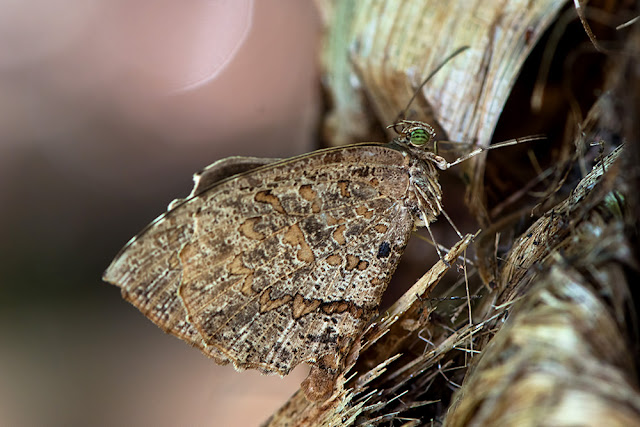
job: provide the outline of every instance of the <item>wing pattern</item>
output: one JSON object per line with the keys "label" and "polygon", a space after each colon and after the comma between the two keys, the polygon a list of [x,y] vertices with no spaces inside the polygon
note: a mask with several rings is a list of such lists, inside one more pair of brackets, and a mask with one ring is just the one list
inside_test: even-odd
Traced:
{"label": "wing pattern", "polygon": [[284,375],[301,362],[315,363],[323,356],[351,346],[376,310],[416,221],[415,201],[411,197],[407,158],[402,152],[380,144],[363,144],[317,152],[264,166],[221,181],[179,204],[151,224],[124,248],[105,273],[105,280],[122,288],[123,296],[160,327],[192,344],[221,364],[232,362],[237,369],[254,368],[263,372]]}

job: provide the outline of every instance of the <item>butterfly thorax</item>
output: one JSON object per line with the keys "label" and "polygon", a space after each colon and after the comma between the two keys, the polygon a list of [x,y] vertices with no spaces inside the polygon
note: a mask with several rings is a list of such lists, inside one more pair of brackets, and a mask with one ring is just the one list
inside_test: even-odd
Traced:
{"label": "butterfly thorax", "polygon": [[425,122],[404,120],[399,122],[394,126],[402,125],[402,129],[392,143],[399,150],[409,157],[409,164],[407,170],[410,177],[410,185],[405,203],[416,214],[416,226],[423,226],[434,221],[439,215],[442,209],[442,192],[438,178],[437,166],[441,167],[445,160],[434,152],[437,148],[434,129]]}
{"label": "butterfly thorax", "polygon": [[442,191],[438,179],[438,173],[436,168],[432,162],[423,160],[412,154],[406,147],[402,147],[394,141],[390,144],[408,157],[406,169],[409,178],[403,202],[406,208],[413,215],[415,227],[422,227],[435,221],[442,209]]}

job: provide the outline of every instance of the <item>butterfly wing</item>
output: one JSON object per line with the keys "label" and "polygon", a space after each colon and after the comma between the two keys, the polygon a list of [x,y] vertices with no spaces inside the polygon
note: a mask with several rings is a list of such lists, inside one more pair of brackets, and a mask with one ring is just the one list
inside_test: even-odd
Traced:
{"label": "butterfly wing", "polygon": [[122,288],[123,296],[160,327],[197,347],[221,364],[232,362],[237,369],[255,368],[267,373],[285,374],[301,362],[315,363],[323,356],[350,347],[375,311],[414,226],[413,212],[403,202],[410,186],[404,153],[381,144],[361,144],[344,148],[323,150],[258,168],[219,182],[200,194],[188,199],[155,221],[125,247],[105,273],[104,279]]}

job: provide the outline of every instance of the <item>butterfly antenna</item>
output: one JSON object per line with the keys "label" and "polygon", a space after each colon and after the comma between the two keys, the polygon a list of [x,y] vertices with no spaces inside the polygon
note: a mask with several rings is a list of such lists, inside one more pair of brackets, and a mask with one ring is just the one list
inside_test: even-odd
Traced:
{"label": "butterfly antenna", "polygon": [[499,148],[516,145],[522,143],[541,140],[545,140],[546,136],[542,134],[518,138],[491,145],[488,147],[484,147],[478,148],[461,157],[450,163],[448,162],[442,166],[438,165],[440,169],[447,169],[471,158],[483,152]]}
{"label": "butterfly antenna", "polygon": [[430,79],[445,65],[452,59],[456,56],[464,51],[470,47],[468,46],[462,46],[447,56],[426,78],[418,87],[415,91],[404,110],[401,111],[394,122],[395,124],[391,126],[397,134],[398,132],[396,128],[397,123],[402,120],[406,118],[406,113],[412,103],[415,99],[417,95]]}

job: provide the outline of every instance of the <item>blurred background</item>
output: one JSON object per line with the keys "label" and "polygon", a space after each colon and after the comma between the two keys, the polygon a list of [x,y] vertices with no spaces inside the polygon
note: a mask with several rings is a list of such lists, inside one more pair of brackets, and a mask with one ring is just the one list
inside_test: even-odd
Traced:
{"label": "blurred background", "polygon": [[294,392],[307,373],[303,366],[284,379],[219,366],[175,338],[166,335],[120,297],[119,289],[101,282],[101,274],[120,248],[149,222],[165,210],[171,200],[189,193],[192,174],[215,160],[231,155],[285,157],[313,150],[318,128],[319,90],[317,71],[317,49],[320,21],[311,1],[285,0],[230,0],[177,2],[166,0],[92,0],[40,0],[29,2],[0,0],[0,302],[0,425],[254,425],[262,422]]}

